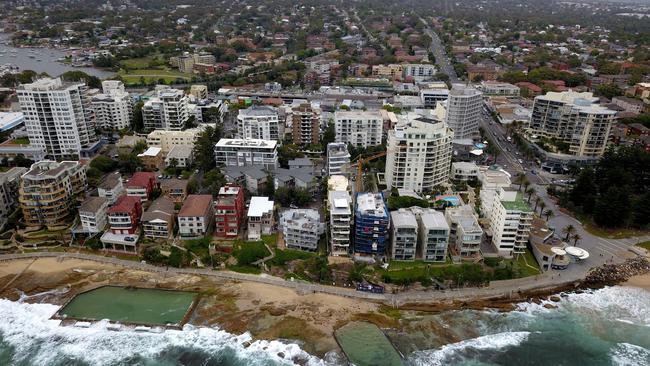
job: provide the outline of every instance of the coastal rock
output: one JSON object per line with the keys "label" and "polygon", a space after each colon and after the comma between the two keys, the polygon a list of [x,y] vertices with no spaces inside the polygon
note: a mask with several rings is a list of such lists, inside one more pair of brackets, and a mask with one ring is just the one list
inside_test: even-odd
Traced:
{"label": "coastal rock", "polygon": [[635,257],[637,258],[630,259],[620,264],[609,264],[593,269],[585,279],[583,283],[589,287],[608,286],[617,284],[625,281],[633,276],[645,274],[650,272],[650,263],[646,258],[640,257]]}
{"label": "coastal rock", "polygon": [[549,303],[543,305],[543,307],[547,309],[555,309],[558,307],[552,304],[547,304]]}
{"label": "coastal rock", "polygon": [[552,296],[548,299],[551,301],[556,302],[560,302],[561,300],[562,299],[558,296]]}

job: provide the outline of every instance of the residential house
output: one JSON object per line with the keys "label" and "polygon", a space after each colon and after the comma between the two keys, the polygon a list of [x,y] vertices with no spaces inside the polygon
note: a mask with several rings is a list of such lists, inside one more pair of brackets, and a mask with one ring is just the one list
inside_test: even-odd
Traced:
{"label": "residential house", "polygon": [[131,253],[137,253],[137,242],[139,238],[138,234],[140,219],[142,215],[142,205],[139,197],[135,197],[123,195],[118,198],[113,206],[107,209],[108,221],[110,230],[105,232],[100,239],[103,244],[103,248],[106,249]]}
{"label": "residential house", "polygon": [[314,251],[318,250],[318,245],[320,237],[325,232],[325,223],[320,221],[320,215],[317,210],[309,209],[291,209],[285,211],[281,214],[279,224],[286,247],[292,249],[297,249],[301,250]]}
{"label": "residential house", "polygon": [[106,198],[100,197],[89,197],[82,203],[78,211],[82,229],[85,233],[97,233],[103,231],[107,224],[107,211],[109,202]]}
{"label": "residential house", "polygon": [[243,224],[245,210],[244,191],[242,187],[232,184],[227,184],[220,188],[215,205],[215,221],[216,231],[215,235],[219,237],[234,238],[238,237]]}
{"label": "residential house", "polygon": [[122,178],[119,172],[114,172],[106,175],[103,179],[98,186],[98,196],[108,199],[109,204],[114,204],[117,198],[125,193],[125,189],[123,183]]}
{"label": "residential house", "polygon": [[151,239],[160,238],[169,238],[173,235],[174,217],[174,202],[165,196],[162,196],[153,201],[151,205],[142,215],[142,219],[141,219],[144,236]]}
{"label": "residential house", "polygon": [[135,172],[126,184],[126,192],[127,196],[139,197],[143,201],[147,201],[151,196],[153,191],[156,186],[156,175],[152,172]]}
{"label": "residential house", "polygon": [[249,205],[249,209],[247,214],[248,224],[248,240],[260,240],[262,235],[269,235],[273,232],[275,223],[274,214],[274,202],[267,197],[252,197]]}
{"label": "residential house", "polygon": [[214,203],[211,195],[188,195],[184,202],[182,207],[178,215],[179,235],[184,238],[193,238],[205,236],[211,231],[214,218]]}
{"label": "residential house", "polygon": [[168,179],[161,180],[160,185],[162,195],[170,199],[175,203],[182,203],[188,195],[187,188],[188,181],[186,180],[172,178]]}

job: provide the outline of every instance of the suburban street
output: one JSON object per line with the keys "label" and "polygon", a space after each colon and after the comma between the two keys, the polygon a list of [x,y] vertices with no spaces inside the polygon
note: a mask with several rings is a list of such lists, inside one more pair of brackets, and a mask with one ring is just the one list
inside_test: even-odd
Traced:
{"label": "suburban street", "polygon": [[441,41],[436,32],[434,32],[427,21],[421,17],[420,18],[421,22],[425,25],[425,32],[432,40],[431,47],[431,51],[436,59],[436,62],[439,67],[440,72],[447,74],[451,83],[456,83],[460,82],[459,78],[449,60],[445,50],[444,46]]}

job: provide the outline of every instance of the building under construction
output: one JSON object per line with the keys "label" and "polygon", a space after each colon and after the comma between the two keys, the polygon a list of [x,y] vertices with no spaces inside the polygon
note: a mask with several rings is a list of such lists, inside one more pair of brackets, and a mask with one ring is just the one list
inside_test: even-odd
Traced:
{"label": "building under construction", "polygon": [[355,208],[354,252],[362,254],[377,254],[381,255],[385,254],[388,245],[390,224],[390,217],[383,193],[366,193],[356,193]]}

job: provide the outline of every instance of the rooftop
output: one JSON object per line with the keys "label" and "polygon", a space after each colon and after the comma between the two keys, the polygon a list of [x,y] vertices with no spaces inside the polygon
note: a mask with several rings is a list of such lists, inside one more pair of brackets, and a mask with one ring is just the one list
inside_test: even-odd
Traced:
{"label": "rooftop", "polygon": [[262,217],[264,214],[273,212],[274,205],[274,201],[271,200],[267,197],[263,197],[255,196],[257,197],[252,197],[250,202],[247,217]]}
{"label": "rooftop", "polygon": [[114,205],[109,208],[108,211],[109,214],[112,213],[130,212],[135,206],[141,202],[140,198],[138,197],[122,195],[117,200]]}
{"label": "rooftop", "polygon": [[516,192],[515,200],[506,200],[502,199],[500,200],[505,209],[510,211],[514,211],[531,212],[532,210],[524,198],[524,195],[520,192]]}
{"label": "rooftop", "polygon": [[128,181],[126,185],[128,188],[132,188],[147,187],[151,181],[155,182],[155,174],[152,172],[136,172]]}
{"label": "rooftop", "polygon": [[79,209],[79,212],[89,212],[94,213],[98,211],[101,207],[107,203],[106,199],[102,197],[90,197],[85,200],[84,200]]}
{"label": "rooftop", "polygon": [[241,148],[244,147],[259,148],[263,148],[272,149],[276,147],[277,141],[272,140],[252,139],[232,139],[222,138],[217,142],[216,147],[237,147]]}
{"label": "rooftop", "polygon": [[121,176],[119,172],[115,172],[107,174],[98,186],[98,188],[104,189],[106,190],[110,190],[114,188],[121,182]]}
{"label": "rooftop", "polygon": [[423,226],[428,229],[435,228],[443,228],[448,230],[449,226],[445,218],[443,213],[432,209],[426,209],[420,216]]}
{"label": "rooftop", "polygon": [[377,193],[363,192],[365,193],[357,193],[356,200],[356,210],[359,214],[364,215],[369,215],[381,217],[388,217],[388,211],[385,203],[383,198],[383,194]]}
{"label": "rooftop", "polygon": [[276,109],[272,107],[268,106],[259,105],[255,105],[248,108],[239,110],[239,116],[248,117],[262,117],[273,116],[277,117],[278,114]]}
{"label": "rooftop", "polygon": [[140,154],[138,154],[138,157],[154,157],[160,154],[162,150],[160,147],[149,147],[147,150]]}
{"label": "rooftop", "polygon": [[142,215],[142,222],[157,220],[169,221],[173,218],[174,212],[174,203],[166,197],[161,196],[153,202],[149,208]]}
{"label": "rooftop", "polygon": [[211,195],[188,195],[178,215],[180,218],[181,216],[188,217],[195,217],[206,216],[210,208],[213,204],[213,200]]}
{"label": "rooftop", "polygon": [[415,214],[407,209],[398,209],[400,210],[390,212],[392,222],[395,229],[400,228],[417,228],[418,226]]}

